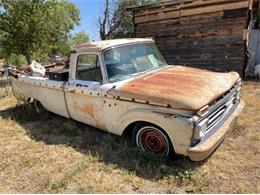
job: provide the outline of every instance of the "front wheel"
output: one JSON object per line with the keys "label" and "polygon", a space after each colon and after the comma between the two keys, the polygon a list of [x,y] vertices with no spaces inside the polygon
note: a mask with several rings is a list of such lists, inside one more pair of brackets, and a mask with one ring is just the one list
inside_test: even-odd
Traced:
{"label": "front wheel", "polygon": [[157,127],[153,125],[149,124],[138,124],[134,129],[133,134],[134,144],[143,150],[155,153],[156,154],[166,157],[171,157],[174,153],[172,145],[167,135],[164,131]]}

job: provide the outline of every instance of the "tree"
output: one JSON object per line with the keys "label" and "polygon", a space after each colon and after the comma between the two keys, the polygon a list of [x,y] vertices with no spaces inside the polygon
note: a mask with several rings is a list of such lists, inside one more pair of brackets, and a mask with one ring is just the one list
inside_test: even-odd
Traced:
{"label": "tree", "polygon": [[162,0],[105,0],[104,2],[102,14],[103,16],[98,18],[99,29],[101,41],[102,40],[118,38],[128,38],[133,37],[135,36],[134,29],[133,19],[133,15],[131,11],[127,11],[127,8],[134,6],[145,5],[151,3],[155,3],[160,1]]}
{"label": "tree", "polygon": [[89,42],[89,38],[88,33],[87,35],[85,31],[83,31],[76,33],[70,40],[70,45],[73,46],[80,44]]}
{"label": "tree", "polygon": [[59,41],[59,43],[57,43],[55,47],[53,47],[51,51],[50,56],[56,55],[60,55],[69,57],[70,55],[71,48],[75,46],[76,45],[84,43],[89,42],[89,38],[88,34],[84,31],[83,31],[76,33],[73,35],[68,36],[67,39]]}
{"label": "tree", "polygon": [[6,60],[6,63],[9,65],[14,65],[18,67],[19,67],[25,64],[26,62],[26,60],[24,56],[15,54],[13,54],[9,55],[6,59],[5,57]]}
{"label": "tree", "polygon": [[28,64],[31,63],[33,54],[37,52],[40,53],[47,53],[62,40],[66,40],[69,32],[75,25],[79,23],[79,11],[74,4],[64,0],[0,0],[0,44],[4,53],[9,55],[13,53],[19,55],[21,54],[25,56]]}

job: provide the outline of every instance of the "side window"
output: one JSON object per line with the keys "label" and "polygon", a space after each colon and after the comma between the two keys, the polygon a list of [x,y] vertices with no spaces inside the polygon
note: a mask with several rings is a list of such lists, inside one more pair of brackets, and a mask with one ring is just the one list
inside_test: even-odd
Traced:
{"label": "side window", "polygon": [[98,55],[92,54],[83,54],[78,56],[77,63],[76,78],[79,80],[92,81],[96,81],[102,83],[102,75],[99,61],[98,59]]}

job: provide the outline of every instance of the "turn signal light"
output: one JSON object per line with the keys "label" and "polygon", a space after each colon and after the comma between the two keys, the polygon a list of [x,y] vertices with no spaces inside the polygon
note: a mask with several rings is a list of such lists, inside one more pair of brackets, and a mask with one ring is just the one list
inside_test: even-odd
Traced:
{"label": "turn signal light", "polygon": [[202,117],[206,115],[209,111],[209,106],[207,105],[205,106],[198,111],[197,114]]}

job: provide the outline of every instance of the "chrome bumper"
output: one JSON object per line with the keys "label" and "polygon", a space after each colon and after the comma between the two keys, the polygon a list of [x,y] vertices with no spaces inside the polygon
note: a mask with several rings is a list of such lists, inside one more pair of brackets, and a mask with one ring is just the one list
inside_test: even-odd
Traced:
{"label": "chrome bumper", "polygon": [[191,160],[195,161],[199,161],[203,160],[209,156],[217,147],[222,141],[225,137],[227,133],[231,130],[229,127],[234,120],[240,115],[245,104],[241,99],[240,102],[232,108],[229,112],[214,128],[216,128],[211,132],[215,132],[211,136],[204,140],[203,140],[195,146],[188,149],[188,155]]}

